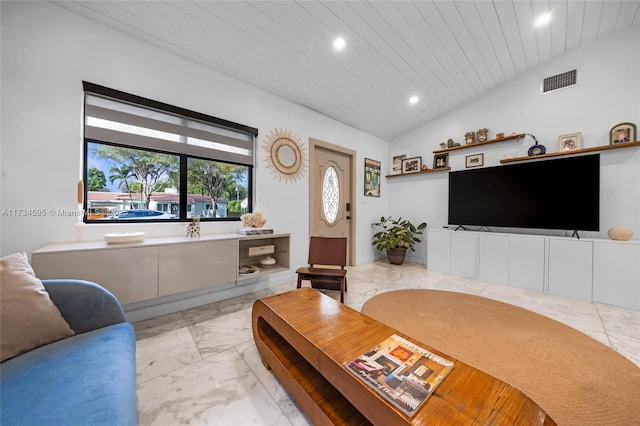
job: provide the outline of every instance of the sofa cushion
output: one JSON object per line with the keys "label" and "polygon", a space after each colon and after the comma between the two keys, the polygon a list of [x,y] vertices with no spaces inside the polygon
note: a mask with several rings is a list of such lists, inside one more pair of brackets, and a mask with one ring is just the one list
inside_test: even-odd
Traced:
{"label": "sofa cushion", "polygon": [[69,326],[62,316],[59,310],[51,300],[42,283],[35,275],[25,253],[16,253],[0,259],[0,339],[1,357],[0,361],[4,361],[26,351],[75,334]]}
{"label": "sofa cushion", "polygon": [[120,323],[51,343],[1,363],[0,399],[2,426],[32,425],[53,425],[136,426],[135,361],[135,335],[131,323]]}

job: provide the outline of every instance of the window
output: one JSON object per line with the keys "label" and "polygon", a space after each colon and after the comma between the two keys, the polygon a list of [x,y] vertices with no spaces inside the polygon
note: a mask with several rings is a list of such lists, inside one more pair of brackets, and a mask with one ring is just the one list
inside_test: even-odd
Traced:
{"label": "window", "polygon": [[188,221],[198,215],[203,221],[239,220],[240,215],[251,211],[254,155],[254,145],[257,129],[89,83],[84,82],[85,98],[84,142],[85,222],[92,223],[108,221]]}

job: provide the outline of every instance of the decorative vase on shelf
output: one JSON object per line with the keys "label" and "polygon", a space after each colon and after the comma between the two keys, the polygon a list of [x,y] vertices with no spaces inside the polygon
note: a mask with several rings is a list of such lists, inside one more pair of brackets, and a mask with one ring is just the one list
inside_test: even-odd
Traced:
{"label": "decorative vase on shelf", "polygon": [[545,146],[539,144],[537,138],[532,134],[528,134],[528,133],[524,135],[527,135],[533,138],[535,142],[535,144],[528,149],[528,155],[531,156],[542,155],[546,153],[546,149]]}

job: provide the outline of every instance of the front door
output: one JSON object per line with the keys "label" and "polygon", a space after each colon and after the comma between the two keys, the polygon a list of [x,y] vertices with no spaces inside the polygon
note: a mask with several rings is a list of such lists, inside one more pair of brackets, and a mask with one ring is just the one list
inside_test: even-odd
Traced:
{"label": "front door", "polygon": [[352,242],[354,238],[354,231],[355,207],[352,199],[353,193],[353,164],[356,152],[311,138],[310,139],[310,224],[309,228],[311,236],[344,237],[348,238],[347,265],[353,265],[355,260],[355,252]]}

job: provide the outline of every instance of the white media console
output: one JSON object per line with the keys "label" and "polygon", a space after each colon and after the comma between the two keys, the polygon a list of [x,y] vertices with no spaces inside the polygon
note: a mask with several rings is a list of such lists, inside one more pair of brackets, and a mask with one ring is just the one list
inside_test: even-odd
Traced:
{"label": "white media console", "polygon": [[431,229],[427,231],[427,269],[434,271],[448,273],[474,279],[528,289],[561,296],[640,310],[640,240],[618,241],[599,239],[581,239],[562,237],[484,232]]}
{"label": "white media console", "polygon": [[[287,281],[292,280],[289,269],[289,255],[290,233],[274,233],[248,236],[236,234],[206,234],[197,239],[187,239],[183,237],[168,237],[148,238],[141,242],[129,244],[109,244],[104,241],[60,243],[50,244],[32,252],[32,264],[37,276],[42,279],[81,279],[96,282],[111,291],[124,306],[128,319],[134,321],[172,312],[251,292],[266,284],[262,277],[278,272],[285,272]],[[276,262],[268,267],[262,267],[259,261],[267,256],[274,258]],[[250,265],[255,273],[248,275],[241,274],[239,266]],[[269,247],[267,252],[258,249]]]}

